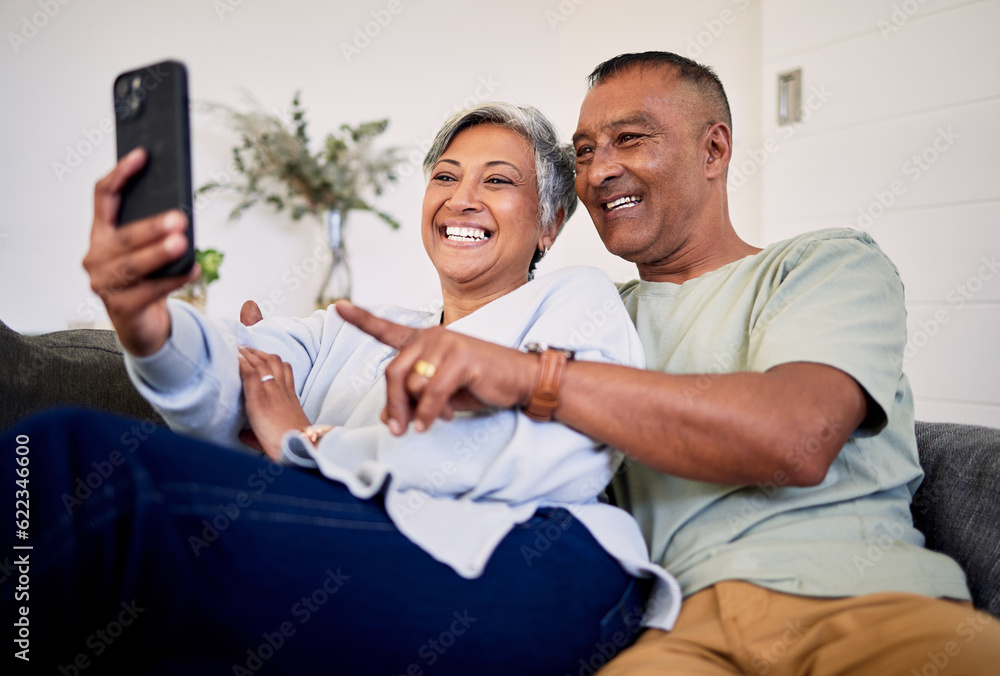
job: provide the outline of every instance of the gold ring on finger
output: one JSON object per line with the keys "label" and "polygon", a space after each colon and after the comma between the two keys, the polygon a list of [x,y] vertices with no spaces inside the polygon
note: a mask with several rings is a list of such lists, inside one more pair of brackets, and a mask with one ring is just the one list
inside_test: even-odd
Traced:
{"label": "gold ring on finger", "polygon": [[413,371],[419,375],[429,379],[433,378],[436,372],[436,366],[422,359],[418,359],[414,364]]}

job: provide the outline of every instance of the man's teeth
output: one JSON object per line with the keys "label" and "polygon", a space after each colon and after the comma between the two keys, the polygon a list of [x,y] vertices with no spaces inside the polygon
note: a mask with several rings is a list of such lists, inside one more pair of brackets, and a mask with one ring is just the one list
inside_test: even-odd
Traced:
{"label": "man's teeth", "polygon": [[489,238],[489,234],[485,231],[481,229],[475,228],[448,226],[445,231],[446,238],[451,239],[465,241],[481,241]]}
{"label": "man's teeth", "polygon": [[626,196],[613,201],[605,205],[606,210],[608,211],[620,208],[629,208],[633,207],[643,199],[637,196]]}

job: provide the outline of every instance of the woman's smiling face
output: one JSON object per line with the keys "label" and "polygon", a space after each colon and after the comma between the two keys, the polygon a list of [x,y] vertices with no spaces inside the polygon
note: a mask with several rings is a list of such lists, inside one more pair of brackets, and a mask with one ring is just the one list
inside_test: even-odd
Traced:
{"label": "woman's smiling face", "polygon": [[536,249],[550,245],[551,239],[539,223],[539,207],[534,157],[529,142],[517,133],[499,125],[484,123],[463,129],[455,136],[431,171],[423,202],[422,217],[422,235],[424,246],[444,285],[459,293],[467,291],[478,296],[506,293],[527,282],[529,264]]}

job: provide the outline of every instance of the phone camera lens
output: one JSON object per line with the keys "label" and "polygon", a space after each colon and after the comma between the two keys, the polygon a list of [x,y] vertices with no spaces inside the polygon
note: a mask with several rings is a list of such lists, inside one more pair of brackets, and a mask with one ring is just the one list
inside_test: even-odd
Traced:
{"label": "phone camera lens", "polygon": [[116,117],[120,122],[125,122],[131,117],[126,98],[116,96],[114,105]]}

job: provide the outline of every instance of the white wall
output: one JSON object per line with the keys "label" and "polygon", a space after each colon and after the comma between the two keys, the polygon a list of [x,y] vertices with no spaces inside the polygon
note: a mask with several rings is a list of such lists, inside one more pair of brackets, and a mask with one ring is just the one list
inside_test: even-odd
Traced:
{"label": "white wall", "polygon": [[[481,96],[537,106],[553,118],[565,139],[573,132],[587,73],[600,61],[623,51],[674,50],[718,68],[734,110],[735,164],[748,168],[746,180],[730,186],[732,220],[743,237],[758,246],[804,229],[848,223],[901,173],[907,157],[933,144],[938,126],[951,126],[961,137],[870,229],[904,273],[914,326],[944,309],[949,321],[908,363],[923,415],[1000,424],[996,362],[988,352],[997,335],[999,282],[992,281],[959,310],[947,295],[978,271],[980,256],[1000,252],[996,168],[988,162],[996,145],[997,48],[989,30],[997,24],[997,1],[965,3],[915,0],[917,13],[884,39],[875,23],[892,15],[892,1],[825,4],[795,0],[709,0],[705,2],[614,0],[514,0],[493,4],[399,0],[398,14],[388,14],[389,0],[338,2],[224,0],[131,1],[8,0],[0,5],[0,80],[4,85],[0,150],[5,217],[0,224],[0,318],[19,331],[34,333],[105,321],[105,315],[79,264],[87,247],[93,184],[114,165],[114,140],[105,135],[72,172],[57,178],[52,166],[112,120],[110,85],[116,73],[173,56],[188,63],[193,99],[241,103],[240,90],[248,90],[267,107],[282,110],[301,88],[315,139],[342,123],[390,117],[386,141],[417,157],[448,111]],[[314,274],[295,294],[282,276],[311,255],[319,229],[260,208],[234,224],[226,221],[230,198],[215,196],[197,216],[198,244],[226,251],[221,281],[211,287],[209,312],[234,317],[246,297],[264,301],[277,290],[288,298],[273,311],[283,314],[307,313],[320,278]],[[393,232],[367,213],[352,213],[348,233],[358,302],[426,306],[438,297],[437,280],[420,247],[419,212],[423,182],[416,169],[378,202],[404,224]],[[787,139],[774,125],[774,74],[788,66],[803,66],[808,85],[824,85],[835,94]],[[581,208],[540,270],[580,263],[598,265],[620,280],[634,276],[633,268],[605,251]],[[200,184],[225,169],[233,138],[216,119],[194,114],[195,180]],[[341,49],[378,16],[392,19],[349,61]],[[760,167],[754,158],[781,141]]]}
{"label": "white wall", "polygon": [[[114,140],[106,134],[71,173],[57,177],[52,164],[66,163],[67,145],[75,148],[112,121],[110,87],[116,73],[173,56],[188,63],[192,99],[241,103],[241,90],[248,90],[267,107],[283,110],[300,88],[316,140],[341,123],[391,117],[385,143],[400,146],[419,164],[422,142],[429,141],[448,112],[481,96],[537,106],[552,117],[567,141],[574,130],[587,75],[598,62],[624,50],[681,48],[702,33],[701,58],[716,65],[732,86],[738,127],[751,140],[758,131],[757,56],[759,52],[759,13],[752,6],[726,25],[716,20],[721,10],[737,6],[729,0],[702,3],[581,0],[522,0],[492,4],[399,0],[393,15],[388,0],[341,2],[214,0],[68,2],[64,7],[56,0],[8,0],[0,6],[0,29],[30,38],[0,46],[0,79],[4,84],[0,179],[4,187],[5,217],[0,227],[0,318],[19,331],[34,333],[106,321],[102,306],[90,290],[80,262],[87,247],[93,185],[115,162]],[[246,297],[264,301],[277,290],[288,299],[273,310],[284,315],[308,312],[321,275],[310,276],[296,293],[287,282],[294,267],[310,257],[320,228],[257,208],[235,223],[225,221],[232,198],[214,195],[196,218],[197,245],[218,247],[227,254],[220,281],[211,287],[209,313],[234,317]],[[423,186],[418,167],[378,202],[404,224],[396,233],[367,213],[350,215],[348,239],[355,276],[355,300],[361,304],[392,303],[424,308],[440,296],[436,277],[423,252],[419,234],[419,207]],[[633,267],[605,252],[583,208],[578,211],[540,270],[580,263],[599,265],[620,281],[635,276]],[[197,112],[193,116],[195,182],[201,184],[225,169],[234,138],[217,120]],[[744,232],[756,240],[759,233],[759,185],[743,191],[733,209]],[[345,57],[342,44],[352,44],[379,17],[392,19],[356,54]],[[622,16],[629,16],[629,30],[608,30]],[[60,9],[49,19],[39,2]]]}
{"label": "white wall", "polygon": [[[835,4],[797,0],[764,0],[762,99],[765,138],[781,142],[763,168],[763,234],[768,241],[822,227],[850,226],[867,230],[898,265],[906,289],[909,335],[905,367],[917,397],[917,418],[1000,425],[1000,269],[1000,172],[995,155],[1000,143],[1000,54],[995,35],[1000,22],[1000,1],[963,2],[949,0],[851,0]],[[801,66],[806,91],[813,90],[811,115],[800,126],[779,128],[776,123],[776,74]]]}

